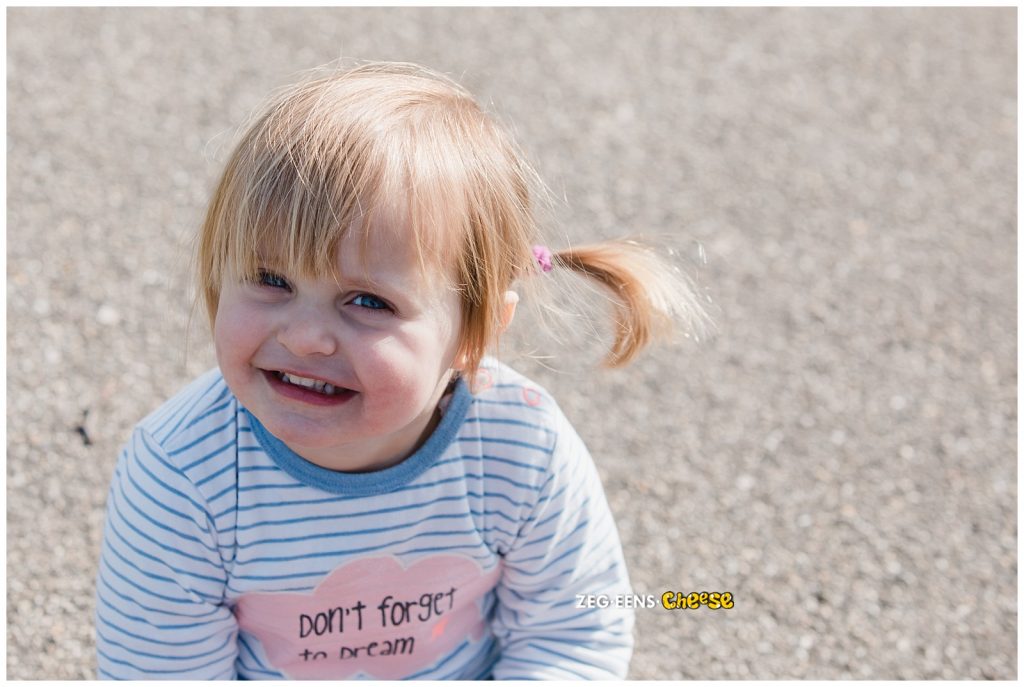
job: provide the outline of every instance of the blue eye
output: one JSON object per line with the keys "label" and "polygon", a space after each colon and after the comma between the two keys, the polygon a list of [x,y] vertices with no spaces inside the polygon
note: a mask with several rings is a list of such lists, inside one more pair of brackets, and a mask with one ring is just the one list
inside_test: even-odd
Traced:
{"label": "blue eye", "polygon": [[351,301],[353,305],[356,305],[365,308],[375,310],[384,310],[389,309],[389,305],[379,298],[370,294],[359,294]]}
{"label": "blue eye", "polygon": [[257,277],[256,283],[262,286],[267,286],[273,288],[289,289],[289,283],[282,277],[276,274],[262,270],[260,270]]}

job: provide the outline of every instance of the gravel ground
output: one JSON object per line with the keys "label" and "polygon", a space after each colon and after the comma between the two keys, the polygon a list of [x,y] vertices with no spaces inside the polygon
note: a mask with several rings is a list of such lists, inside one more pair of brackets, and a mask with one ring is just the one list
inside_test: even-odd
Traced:
{"label": "gravel ground", "polygon": [[118,450],[135,422],[214,361],[201,316],[190,327],[189,244],[234,128],[269,90],[292,80],[297,71],[341,57],[418,61],[454,75],[502,115],[560,200],[545,222],[556,244],[635,231],[673,244],[713,305],[717,336],[659,348],[625,371],[594,372],[600,350],[578,331],[552,350],[554,371],[523,355],[518,366],[551,388],[594,451],[618,520],[637,592],[731,590],[732,611],[640,609],[632,678],[1017,678],[1016,381],[1016,9],[536,9],[13,8],[8,10],[8,249],[7,676],[14,679],[93,677],[93,584],[106,492]]}

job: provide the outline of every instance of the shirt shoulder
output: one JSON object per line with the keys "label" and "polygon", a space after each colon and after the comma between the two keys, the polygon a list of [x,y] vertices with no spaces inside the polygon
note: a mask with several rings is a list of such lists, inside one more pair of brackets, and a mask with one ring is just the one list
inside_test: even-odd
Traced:
{"label": "shirt shoulder", "polygon": [[489,357],[485,357],[477,374],[470,384],[472,400],[460,433],[460,446],[466,458],[475,454],[482,459],[484,471],[489,473],[514,471],[519,476],[516,481],[524,481],[535,489],[545,479],[563,436],[573,433],[573,429],[553,398],[545,388],[507,365]]}
{"label": "shirt shoulder", "polygon": [[166,468],[178,470],[194,484],[201,484],[209,476],[223,469],[225,461],[233,462],[235,458],[239,429],[239,404],[225,382],[219,368],[213,368],[192,381],[137,424],[134,434],[143,436],[142,441],[161,454]]}
{"label": "shirt shoulder", "polygon": [[532,416],[539,420],[549,423],[554,422],[562,414],[557,404],[549,392],[542,386],[509,366],[490,357],[485,356],[475,377],[469,384],[476,402],[489,407],[496,412],[512,415]]}
{"label": "shirt shoulder", "polygon": [[183,429],[203,417],[211,410],[221,405],[228,397],[233,398],[219,369],[214,368],[202,374],[182,388],[145,417],[136,426],[155,438],[159,438],[162,443],[181,433]]}

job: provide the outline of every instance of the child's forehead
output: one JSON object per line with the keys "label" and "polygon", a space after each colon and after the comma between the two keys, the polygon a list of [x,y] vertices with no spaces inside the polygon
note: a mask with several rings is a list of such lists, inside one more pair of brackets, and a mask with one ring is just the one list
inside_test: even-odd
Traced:
{"label": "child's forehead", "polygon": [[338,241],[335,258],[335,264],[339,278],[364,281],[371,283],[396,283],[409,288],[422,287],[434,281],[438,270],[430,262],[423,260],[416,248],[416,242],[396,231],[376,230],[364,235],[354,231],[348,232]]}

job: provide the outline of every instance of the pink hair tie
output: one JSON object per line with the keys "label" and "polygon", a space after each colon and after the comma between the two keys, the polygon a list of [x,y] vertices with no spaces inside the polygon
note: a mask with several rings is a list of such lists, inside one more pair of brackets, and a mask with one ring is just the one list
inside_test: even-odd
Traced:
{"label": "pink hair tie", "polygon": [[552,271],[552,253],[548,247],[541,245],[533,245],[532,250],[533,254],[542,272],[546,273]]}

